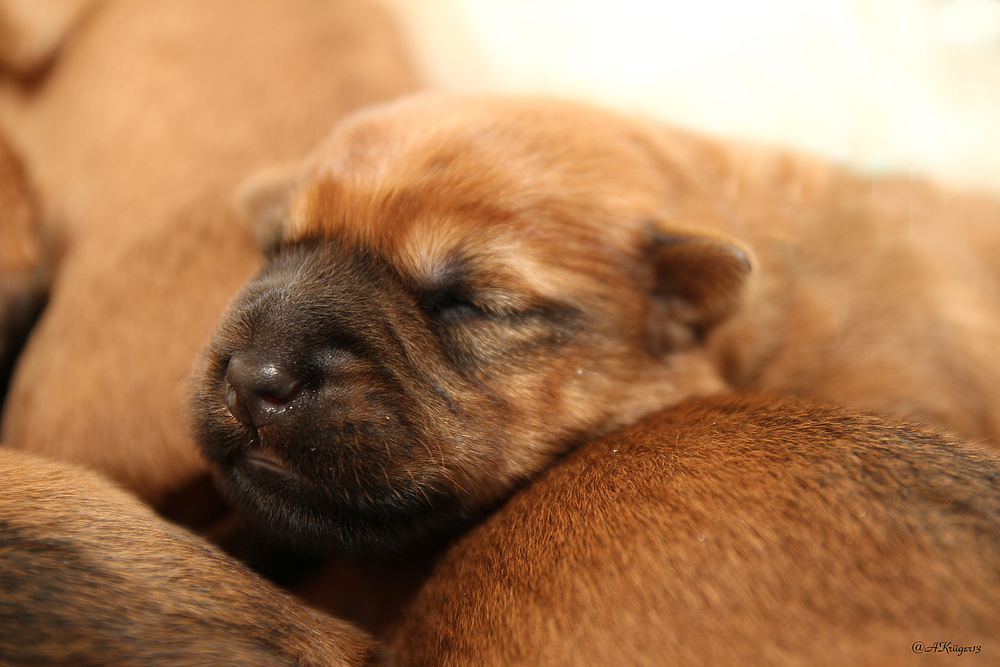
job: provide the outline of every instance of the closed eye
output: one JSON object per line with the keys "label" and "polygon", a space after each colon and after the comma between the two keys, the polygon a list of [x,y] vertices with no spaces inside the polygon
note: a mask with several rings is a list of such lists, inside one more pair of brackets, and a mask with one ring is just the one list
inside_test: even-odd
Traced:
{"label": "closed eye", "polygon": [[444,323],[450,323],[470,319],[484,315],[484,311],[469,300],[458,298],[444,302],[437,307],[435,314],[437,320]]}
{"label": "closed eye", "polygon": [[441,323],[452,323],[481,317],[487,314],[485,310],[473,302],[472,298],[456,290],[443,290],[427,295],[425,299],[425,309],[432,318]]}

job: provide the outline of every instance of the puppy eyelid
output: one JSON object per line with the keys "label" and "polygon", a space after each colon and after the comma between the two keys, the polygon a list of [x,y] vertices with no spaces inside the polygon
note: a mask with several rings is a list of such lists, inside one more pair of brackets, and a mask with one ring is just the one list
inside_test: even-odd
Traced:
{"label": "puppy eyelid", "polygon": [[424,294],[421,300],[428,315],[438,322],[446,324],[481,319],[499,320],[514,322],[526,317],[544,315],[549,309],[535,300],[491,289],[483,291],[473,291],[462,285],[451,285]]}
{"label": "puppy eyelid", "polygon": [[438,320],[447,323],[470,319],[487,314],[473,303],[461,301],[462,302],[455,302],[439,308],[436,314]]}
{"label": "puppy eyelid", "polygon": [[457,292],[449,291],[436,294],[427,300],[427,309],[430,315],[439,322],[450,323],[485,315],[487,311],[478,305],[473,298]]}

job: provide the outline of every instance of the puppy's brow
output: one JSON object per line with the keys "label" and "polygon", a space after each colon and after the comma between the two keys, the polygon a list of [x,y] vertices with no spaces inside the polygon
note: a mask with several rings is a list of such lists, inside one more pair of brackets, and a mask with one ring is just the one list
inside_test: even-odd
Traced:
{"label": "puppy's brow", "polygon": [[428,263],[424,266],[422,275],[416,277],[424,290],[438,291],[458,287],[469,280],[472,270],[470,266],[471,260],[453,254]]}
{"label": "puppy's brow", "polygon": [[426,275],[418,282],[417,291],[422,302],[427,306],[433,309],[439,307],[456,298],[471,299],[473,290],[470,288],[467,271],[447,265],[441,265],[430,275]]}

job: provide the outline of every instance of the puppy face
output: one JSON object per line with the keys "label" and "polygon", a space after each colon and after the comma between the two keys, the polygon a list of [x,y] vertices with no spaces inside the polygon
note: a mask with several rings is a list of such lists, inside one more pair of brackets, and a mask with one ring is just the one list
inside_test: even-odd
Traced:
{"label": "puppy face", "polygon": [[417,97],[355,117],[341,125],[310,161],[286,209],[259,197],[268,219],[281,209],[282,232],[265,268],[234,298],[195,371],[192,403],[197,439],[220,473],[225,491],[251,522],[299,546],[315,550],[392,548],[471,520],[577,444],[688,396],[718,391],[724,385],[698,344],[712,326],[731,312],[752,266],[747,254],[728,241],[668,228],[656,221],[669,187],[633,125],[612,115],[544,103]]}

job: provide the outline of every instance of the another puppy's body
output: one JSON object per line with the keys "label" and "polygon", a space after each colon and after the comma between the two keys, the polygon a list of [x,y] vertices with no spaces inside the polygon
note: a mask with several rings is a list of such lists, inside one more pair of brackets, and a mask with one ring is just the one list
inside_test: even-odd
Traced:
{"label": "another puppy's body", "polygon": [[542,100],[420,96],[356,114],[340,124],[294,181],[280,243],[262,272],[233,300],[195,373],[194,409],[200,445],[220,469],[230,497],[250,520],[300,545],[318,549],[396,545],[473,518],[576,446],[688,397],[745,387],[811,397],[923,420],[972,438],[1000,442],[1000,358],[992,347],[1000,337],[1000,278],[994,252],[1000,244],[1000,201],[889,181],[872,181],[819,161],[717,142],[583,106]]}
{"label": "another puppy's body", "polygon": [[155,515],[149,508],[94,474],[0,448],[3,484],[0,488],[0,665],[148,666],[204,667],[261,665],[323,667],[374,664],[374,642],[359,630],[309,609],[204,542]]}
{"label": "another puppy's body", "polygon": [[732,208],[713,223],[749,244],[760,262],[759,276],[750,282],[746,300],[732,319],[710,335],[707,342],[731,385],[805,396],[922,421],[973,439],[1000,445],[1000,359],[992,342],[1000,339],[1000,200],[992,196],[957,192],[925,182],[896,177],[868,178],[813,160],[773,154],[756,159],[753,152],[728,151],[727,178],[739,181],[731,198],[721,198],[720,206]]}
{"label": "another puppy's body", "polygon": [[[960,660],[979,665],[995,664],[1000,652],[1000,460],[993,452],[898,422],[797,401],[738,396],[685,402],[578,450],[513,497],[509,503],[453,546],[409,609],[396,637],[400,664],[409,666],[512,665],[912,665]],[[937,642],[973,649],[967,654],[932,653]]]}
{"label": "another puppy's body", "polygon": [[21,154],[38,194],[46,234],[61,239],[65,252],[57,273],[48,307],[21,359],[4,413],[3,440],[10,446],[86,465],[104,472],[156,503],[207,468],[185,432],[182,406],[183,379],[200,344],[229,297],[261,261],[250,236],[231,211],[234,191],[248,172],[274,162],[298,157],[317,141],[337,117],[350,110],[413,90],[416,82],[392,25],[377,5],[358,0],[144,0],[108,0],[94,5],[66,38],[52,66],[24,85],[12,78],[0,79],[0,122]]}

